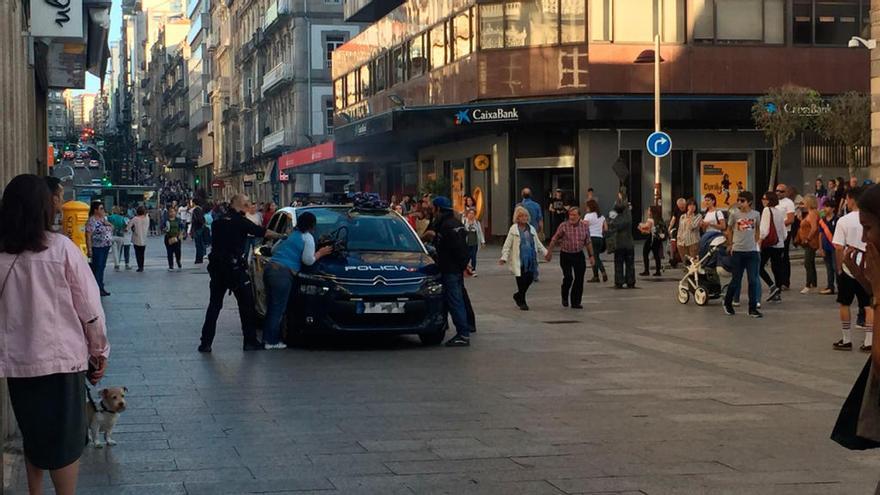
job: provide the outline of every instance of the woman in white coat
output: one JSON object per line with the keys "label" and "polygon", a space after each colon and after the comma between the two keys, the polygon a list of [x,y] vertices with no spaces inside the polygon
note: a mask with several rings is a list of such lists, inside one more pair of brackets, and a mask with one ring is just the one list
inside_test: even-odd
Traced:
{"label": "woman in white coat", "polygon": [[532,283],[537,272],[538,259],[546,255],[547,251],[539,239],[535,228],[529,224],[530,215],[524,207],[517,205],[513,217],[513,224],[510,229],[502,249],[502,255],[499,261],[500,265],[508,264],[510,270],[516,278],[518,291],[512,296],[520,310],[529,310],[526,300],[526,292]]}

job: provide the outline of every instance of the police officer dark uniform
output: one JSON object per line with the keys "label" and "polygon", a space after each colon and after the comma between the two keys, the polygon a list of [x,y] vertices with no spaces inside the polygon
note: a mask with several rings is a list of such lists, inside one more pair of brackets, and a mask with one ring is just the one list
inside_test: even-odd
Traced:
{"label": "police officer dark uniform", "polygon": [[210,300],[201,334],[201,344],[198,348],[199,352],[211,352],[211,348],[216,331],[216,325],[226,292],[231,291],[234,295],[238,305],[244,341],[243,350],[263,350],[263,344],[256,338],[256,316],[252,284],[247,269],[246,243],[249,235],[255,237],[279,238],[280,236],[255,224],[246,218],[245,213],[250,203],[248,195],[235,195],[231,200],[229,211],[212,222],[213,243],[209,259],[208,270],[210,277]]}

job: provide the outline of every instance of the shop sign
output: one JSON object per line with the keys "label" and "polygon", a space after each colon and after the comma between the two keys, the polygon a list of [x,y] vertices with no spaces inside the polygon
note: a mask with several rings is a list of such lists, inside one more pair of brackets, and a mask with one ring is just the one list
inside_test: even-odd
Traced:
{"label": "shop sign", "polygon": [[83,38],[83,0],[30,0],[30,35],[34,37],[59,38]]}
{"label": "shop sign", "polygon": [[284,182],[288,182],[289,180],[289,176],[287,173],[283,172],[279,172],[279,181]]}
{"label": "shop sign", "polygon": [[503,108],[487,109],[478,108],[476,109],[466,109],[456,112],[454,116],[454,125],[461,125],[479,123],[485,123],[506,122],[519,121],[518,109],[515,106],[507,109]]}
{"label": "shop sign", "polygon": [[714,194],[717,200],[717,205],[721,210],[726,209],[734,205],[739,192],[749,189],[748,172],[748,161],[700,161],[700,195],[704,196],[709,193]]}
{"label": "shop sign", "polygon": [[278,160],[278,166],[279,170],[285,170],[335,158],[335,150],[334,141],[329,141],[324,143],[283,155]]}
{"label": "shop sign", "polygon": [[484,154],[479,154],[474,157],[473,164],[475,170],[480,171],[484,171],[489,169],[491,161],[489,157]]}
{"label": "shop sign", "polygon": [[225,185],[224,181],[219,179],[216,179],[211,182],[211,187],[221,189],[225,187]]}

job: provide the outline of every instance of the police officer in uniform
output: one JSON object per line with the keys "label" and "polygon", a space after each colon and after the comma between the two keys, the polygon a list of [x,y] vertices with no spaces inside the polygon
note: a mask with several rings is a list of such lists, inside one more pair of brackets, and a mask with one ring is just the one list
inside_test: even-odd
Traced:
{"label": "police officer in uniform", "polygon": [[211,352],[216,330],[216,325],[226,292],[231,291],[237,300],[244,341],[242,350],[262,350],[265,346],[256,338],[256,316],[252,284],[247,269],[246,243],[249,235],[254,237],[279,238],[284,237],[255,224],[246,218],[245,214],[250,206],[249,197],[243,193],[233,196],[228,212],[212,222],[212,249],[209,258],[208,270],[210,277],[210,300],[201,334],[201,343],[197,351],[206,353]]}

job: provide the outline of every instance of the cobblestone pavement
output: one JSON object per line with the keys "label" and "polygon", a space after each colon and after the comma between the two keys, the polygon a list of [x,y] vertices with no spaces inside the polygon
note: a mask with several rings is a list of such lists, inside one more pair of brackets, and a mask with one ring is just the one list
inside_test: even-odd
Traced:
{"label": "cobblestone pavement", "polygon": [[[423,348],[413,338],[324,340],[307,349],[242,354],[234,298],[227,297],[212,355],[199,355],[195,350],[207,300],[207,273],[194,265],[191,241],[184,245],[185,270],[173,273],[164,270],[164,250],[155,238],[147,249],[147,273],[107,271],[107,285],[113,295],[105,299],[113,350],[106,385],[127,385],[130,408],[122,417],[114,435],[120,445],[105,450],[86,449],[79,494],[420,493],[560,494],[565,493],[668,494],[871,494],[880,470],[878,453],[846,451],[827,439],[838,409],[867,356],[858,352],[833,352],[830,344],[840,336],[833,297],[785,292],[783,304],[765,306],[764,320],[724,316],[717,301],[704,308],[675,302],[676,271],[668,270],[662,280],[642,280],[637,291],[614,291],[609,284],[587,284],[585,310],[562,309],[559,302],[560,271],[556,262],[542,265],[542,278],[529,295],[530,312],[518,312],[512,302],[513,278],[493,262],[498,249],[481,252],[478,278],[467,281],[476,309],[479,330],[470,349]],[[804,280],[801,266],[795,266],[795,281]]]}

